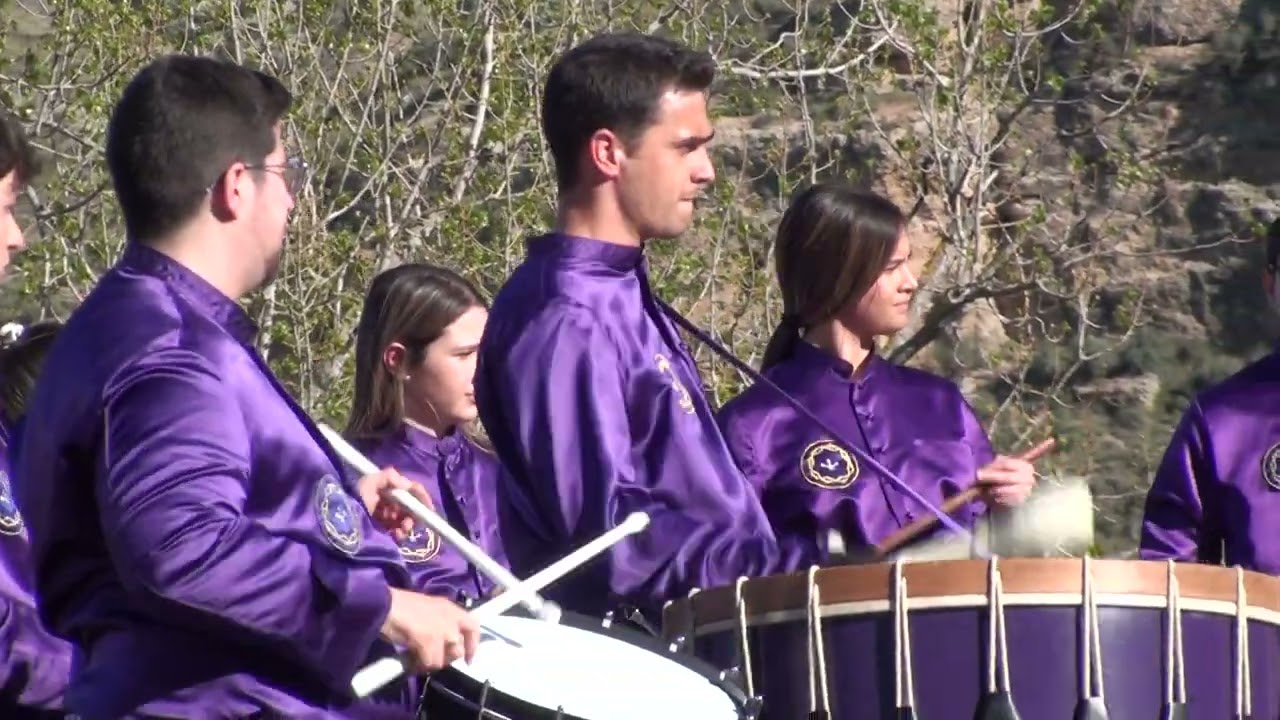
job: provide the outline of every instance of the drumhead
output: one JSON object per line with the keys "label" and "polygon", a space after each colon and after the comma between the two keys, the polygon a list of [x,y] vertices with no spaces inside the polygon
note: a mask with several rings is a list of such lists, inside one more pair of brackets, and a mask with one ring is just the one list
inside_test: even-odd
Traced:
{"label": "drumhead", "polygon": [[678,720],[685,718],[704,720],[739,720],[746,698],[738,687],[719,681],[719,673],[703,662],[689,656],[670,652],[662,641],[620,627],[606,627],[599,621],[565,612],[559,624],[529,618],[504,616],[484,621],[480,645],[471,664],[459,661],[430,679],[425,710],[433,716],[431,684],[442,684],[455,702],[464,701],[476,711],[486,681],[485,708],[515,719],[551,717],[562,707],[565,719],[594,720]]}

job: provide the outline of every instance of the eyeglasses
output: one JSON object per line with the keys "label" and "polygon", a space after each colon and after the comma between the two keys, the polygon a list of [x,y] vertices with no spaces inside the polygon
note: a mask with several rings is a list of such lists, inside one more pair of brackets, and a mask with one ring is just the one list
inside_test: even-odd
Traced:
{"label": "eyeglasses", "polygon": [[[309,174],[310,168],[307,162],[299,157],[293,156],[286,159],[285,163],[246,165],[245,169],[272,172],[279,174],[285,182],[289,192],[295,197],[302,189]],[[211,191],[216,187],[218,180],[216,180],[205,189],[206,193]]]}
{"label": "eyeglasses", "polygon": [[278,173],[284,180],[291,195],[295,196],[302,190],[309,173],[309,166],[301,157],[293,156],[286,159],[285,163],[277,164],[247,165],[245,169],[260,170]]}

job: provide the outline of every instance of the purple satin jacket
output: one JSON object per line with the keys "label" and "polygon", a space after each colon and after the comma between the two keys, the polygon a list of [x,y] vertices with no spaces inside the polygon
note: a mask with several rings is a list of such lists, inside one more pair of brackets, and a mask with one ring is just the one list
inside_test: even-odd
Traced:
{"label": "purple satin jacket", "polygon": [[[897,365],[872,355],[860,376],[854,378],[852,365],[804,341],[798,342],[791,356],[765,372],[765,376],[936,506],[975,483],[977,470],[994,460],[994,452],[977,417],[955,383],[924,371]],[[769,386],[757,383],[727,403],[718,414],[736,462],[757,492],[774,528],[780,536],[840,530],[850,545],[876,544],[901,527],[930,512],[795,409]],[[986,507],[981,500],[952,515],[959,525],[971,529]]]}
{"label": "purple satin jacket", "polygon": [[348,690],[351,677],[365,662],[393,651],[378,635],[389,608],[389,585],[406,586],[409,579],[394,541],[374,525],[347,482],[343,466],[250,344],[256,329],[243,309],[194,274],[154,250],[133,243],[70,318],[49,354],[28,411],[14,488],[29,527],[41,617],[54,633],[73,642],[82,653],[67,693],[67,706],[83,718],[157,717],[413,718],[415,701],[408,680],[367,702],[355,703]]}
{"label": "purple satin jacket", "polygon": [[1168,559],[1229,565],[1280,576],[1280,544],[1274,541],[1280,522],[1280,393],[1280,353],[1272,353],[1199,395],[1185,412],[1167,448],[1146,499],[1139,552],[1142,559]]}
{"label": "purple satin jacket", "polygon": [[503,535],[514,572],[522,578],[602,534],[634,510],[649,512],[651,526],[546,591],[566,609],[597,616],[624,603],[656,615],[665,600],[685,595],[693,588],[729,585],[738,577],[794,571],[825,559],[817,539],[799,538],[778,542],[756,496],[734,464],[703,392],[701,377],[688,350],[652,296],[642,249],[553,233],[530,241],[528,256],[496,296],[480,349],[476,389],[481,418],[512,480],[506,492]]}
{"label": "purple satin jacket", "polygon": [[[0,649],[0,717],[5,717],[7,712],[17,712],[15,708],[47,710],[61,710],[71,671],[73,650],[70,644],[51,635],[40,621],[32,586],[34,582],[28,536],[23,518],[12,492],[9,468],[9,454],[7,446],[0,456]],[[15,439],[21,436],[19,427],[14,430]]]}
{"label": "purple satin jacket", "polygon": [[[478,447],[458,430],[440,439],[407,424],[397,430],[375,439],[358,438],[351,442],[379,467],[392,467],[427,490],[439,514],[500,564],[508,564],[499,532],[498,489],[503,474],[502,467],[493,455]],[[400,543],[400,552],[412,577],[412,587],[427,594],[453,597],[460,602],[488,597],[496,587],[492,581],[475,569],[463,555],[425,526],[417,526],[411,535]]]}

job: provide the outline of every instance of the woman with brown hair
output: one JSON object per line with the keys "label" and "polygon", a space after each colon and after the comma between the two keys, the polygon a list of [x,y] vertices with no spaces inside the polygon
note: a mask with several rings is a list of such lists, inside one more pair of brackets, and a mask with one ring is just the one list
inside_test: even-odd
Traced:
{"label": "woman with brown hair", "polygon": [[[346,430],[349,440],[379,467],[391,466],[426,489],[440,515],[500,563],[507,564],[498,533],[497,495],[503,469],[478,429],[473,385],[478,347],[488,314],[483,300],[474,285],[448,269],[415,262],[384,271],[375,278],[366,297],[357,332],[354,400]],[[400,544],[400,552],[414,578],[415,589],[426,593],[476,599],[492,594],[494,584],[428,528],[418,525]]]}
{"label": "woman with brown hair", "polygon": [[[970,527],[988,505],[1017,505],[1027,497],[1036,479],[1029,462],[995,455],[980,422],[955,383],[924,371],[891,363],[876,354],[875,337],[892,335],[907,326],[917,281],[908,265],[912,250],[905,216],[889,199],[837,185],[818,184],[796,195],[782,218],[775,240],[776,272],[783,302],[783,317],[767,347],[761,370],[768,378],[935,505],[977,482],[983,484],[982,499],[956,514],[956,522]],[[759,383],[726,404],[718,415],[735,460],[756,490],[779,536],[840,530],[851,547],[876,544],[926,510],[796,410],[772,389]]]}

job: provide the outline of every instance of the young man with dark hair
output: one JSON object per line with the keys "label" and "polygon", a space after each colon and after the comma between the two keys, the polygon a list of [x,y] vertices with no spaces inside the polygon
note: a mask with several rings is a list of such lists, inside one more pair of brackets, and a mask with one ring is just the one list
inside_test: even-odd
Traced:
{"label": "young man with dark hair", "polygon": [[652,294],[643,249],[649,239],[678,237],[690,227],[696,198],[716,177],[707,148],[714,135],[706,104],[716,68],[711,57],[666,39],[636,34],[600,35],[567,52],[550,71],[543,98],[542,125],[554,158],[559,187],[559,214],[555,231],[528,241],[528,256],[497,295],[481,345],[476,393],[481,417],[501,459],[514,475],[507,545],[516,574],[530,573],[616,524],[632,511],[648,511],[652,523],[644,533],[615,546],[603,559],[549,589],[547,594],[570,610],[597,615],[628,603],[655,620],[663,602],[696,588],[729,584],[740,575],[756,576],[798,569],[825,558],[817,542],[779,544],[754,494],[733,463],[702,390],[702,381],[691,355]]}
{"label": "young man with dark hair", "polygon": [[[1186,411],[1169,444],[1146,499],[1140,545],[1140,558],[1224,564],[1280,576],[1280,546],[1272,540],[1280,521],[1280,352],[1273,352],[1198,395]],[[1280,282],[1277,277],[1280,254],[1280,219],[1271,225],[1267,235],[1262,286],[1272,307],[1280,310]]]}
{"label": "young man with dark hair", "polygon": [[23,231],[15,214],[15,208],[24,187],[36,173],[37,169],[34,152],[18,122],[12,117],[0,111],[0,278],[10,262],[13,254],[26,246]]}
{"label": "young man with dark hair", "polygon": [[389,470],[346,483],[342,464],[254,349],[255,325],[236,301],[272,280],[279,267],[287,221],[307,166],[287,153],[279,135],[291,96],[275,78],[224,61],[173,54],[145,66],[126,87],[108,122],[106,157],[128,232],[126,251],[70,318],[51,351],[32,399],[18,459],[18,500],[29,523],[41,616],[55,633],[73,642],[82,654],[67,693],[67,706],[83,718],[156,717],[414,717],[415,696],[407,681],[371,701],[355,702],[349,684],[359,666],[406,645],[420,669],[436,669],[474,651],[478,630],[466,612],[449,601],[407,592],[408,576],[393,538],[372,524],[371,514],[396,527],[408,519],[380,499],[387,488],[404,488],[427,500],[415,484]]}

